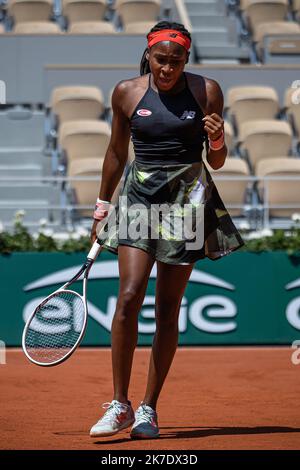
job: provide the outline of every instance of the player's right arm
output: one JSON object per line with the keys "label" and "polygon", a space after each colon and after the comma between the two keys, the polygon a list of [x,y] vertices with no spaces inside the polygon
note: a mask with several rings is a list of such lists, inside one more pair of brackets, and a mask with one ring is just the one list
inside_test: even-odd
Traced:
{"label": "player's right arm", "polygon": [[128,89],[126,82],[120,82],[115,88],[112,97],[112,107],[113,113],[111,138],[105,156],[103,164],[101,185],[99,194],[99,198],[105,200],[110,201],[113,194],[122,176],[128,157],[128,150],[130,135],[130,129],[128,117],[125,113],[125,102]]}
{"label": "player's right arm", "polygon": [[[99,196],[100,199],[106,201],[110,201],[117,186],[123,174],[128,157],[128,150],[130,135],[130,129],[129,120],[126,113],[125,108],[128,97],[128,82],[122,81],[117,84],[112,95],[112,108],[113,112],[112,127],[112,131],[110,141],[105,156],[102,169],[102,175]],[[98,221],[95,220],[92,229],[91,238],[93,242],[96,237],[96,229]]]}

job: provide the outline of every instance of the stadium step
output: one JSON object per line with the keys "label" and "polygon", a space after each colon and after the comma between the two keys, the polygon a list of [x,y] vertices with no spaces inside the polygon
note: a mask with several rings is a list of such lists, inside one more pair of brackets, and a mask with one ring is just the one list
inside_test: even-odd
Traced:
{"label": "stadium step", "polygon": [[5,201],[1,200],[0,203],[0,219],[7,227],[7,224],[13,225],[13,221],[16,217],[16,213],[20,210],[24,211],[24,223],[34,223],[38,226],[41,219],[51,220],[56,221],[60,220],[60,210],[50,210],[49,205],[47,200],[27,200],[24,204],[24,200],[16,200],[12,201],[8,200]]}
{"label": "stadium step", "polygon": [[224,14],[226,13],[226,9],[225,2],[216,0],[215,1],[211,0],[212,1],[206,0],[186,0],[185,4],[188,14],[192,14],[196,13],[201,14],[201,12],[205,12],[207,14],[220,14],[220,13]]}
{"label": "stadium step", "polygon": [[235,20],[234,18],[230,18],[221,14],[219,15],[214,15],[210,14],[206,15],[202,14],[198,14],[190,15],[190,20],[193,27],[193,29],[199,27],[228,27],[226,28],[230,27],[233,22],[235,25]]}
{"label": "stadium step", "polygon": [[200,42],[198,42],[195,47],[196,55],[198,60],[205,59],[228,59],[248,61],[250,52],[247,47],[239,47],[235,45],[227,45],[216,43],[212,43],[208,45],[204,45]]}
{"label": "stadium step", "polygon": [[4,165],[0,164],[0,172],[1,178],[6,177],[38,177],[42,175],[42,169],[41,165]]}
{"label": "stadium step", "polygon": [[192,35],[194,42],[200,42],[204,45],[208,44],[212,42],[225,44],[229,42],[229,32],[227,28],[221,27],[198,27],[193,29]]}
{"label": "stadium step", "polygon": [[30,147],[17,148],[11,147],[4,147],[0,146],[0,165],[21,165],[19,164],[26,165],[43,165],[43,160],[49,158],[44,156],[42,148]]}
{"label": "stadium step", "polygon": [[59,204],[60,188],[59,184],[56,185],[47,183],[30,183],[30,184],[22,182],[19,183],[15,182],[10,183],[6,182],[2,183],[1,181],[0,186],[0,201],[4,203],[6,199],[11,201],[18,200],[22,201],[23,204],[30,200],[31,201],[47,200],[49,204]]}
{"label": "stadium step", "polygon": [[44,132],[45,114],[41,111],[33,111],[17,107],[0,112],[0,149],[3,147],[10,148],[35,147],[42,148],[44,145]]}
{"label": "stadium step", "polygon": [[11,221],[18,210],[24,210],[26,215],[25,222],[33,221],[37,222],[42,218],[57,220],[59,220],[61,214],[59,209],[51,209],[50,206],[60,206],[60,186],[47,183],[30,183],[19,182],[21,183],[14,182],[10,183],[6,182],[0,182],[0,220],[4,222]]}

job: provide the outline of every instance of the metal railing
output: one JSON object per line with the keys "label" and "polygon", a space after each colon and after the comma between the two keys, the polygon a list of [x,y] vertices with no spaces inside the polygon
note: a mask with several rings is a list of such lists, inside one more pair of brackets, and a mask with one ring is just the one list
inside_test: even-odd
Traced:
{"label": "metal railing", "polygon": [[[275,228],[285,226],[288,228],[294,224],[292,217],[272,217],[269,212],[275,209],[290,209],[291,212],[300,213],[300,176],[266,176],[262,177],[256,176],[229,176],[212,174],[217,187],[219,181],[245,181],[248,183],[245,193],[243,204],[231,203],[224,198],[223,201],[230,214],[230,209],[240,209],[241,215],[238,217],[232,216],[233,219],[242,219],[248,221],[250,228],[254,229],[263,227],[267,229],[271,225]],[[24,200],[20,207],[20,200],[6,199],[8,200],[0,200],[0,221],[1,219],[1,210],[12,210],[12,220],[16,210],[25,210],[32,213],[38,210],[45,210],[50,214],[49,223],[55,225],[55,221],[62,229],[75,223],[83,222],[89,217],[80,217],[80,211],[91,211],[91,217],[94,206],[93,202],[89,205],[78,204],[71,199],[72,182],[82,181],[87,182],[100,182],[99,176],[38,176],[34,177],[10,176],[4,177],[0,176],[0,188],[9,185],[12,187],[24,186],[36,183],[53,185],[59,193],[58,198],[60,202],[56,204],[42,200],[39,204],[38,195],[34,202],[31,200]],[[269,202],[269,183],[276,181],[299,181],[299,192],[295,193],[295,201],[287,204],[273,204]],[[60,217],[53,217],[54,212],[58,213]],[[28,225],[35,225],[33,222],[28,222]],[[124,174],[121,180],[121,185],[124,180]],[[27,225],[26,219],[23,225]],[[246,198],[248,192],[248,201]]]}

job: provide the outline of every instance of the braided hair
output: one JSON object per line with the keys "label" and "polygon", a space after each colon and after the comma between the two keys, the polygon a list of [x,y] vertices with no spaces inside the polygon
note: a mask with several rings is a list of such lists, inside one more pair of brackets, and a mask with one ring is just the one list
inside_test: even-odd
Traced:
{"label": "braided hair", "polygon": [[[179,31],[191,40],[191,36],[188,30],[182,24],[174,22],[165,21],[161,21],[155,25],[150,31],[150,32],[154,32],[159,31],[166,29],[173,29]],[[148,48],[146,48],[143,54],[140,64],[140,75],[144,75],[150,72],[150,69],[149,62],[146,58],[146,55],[148,51]]]}

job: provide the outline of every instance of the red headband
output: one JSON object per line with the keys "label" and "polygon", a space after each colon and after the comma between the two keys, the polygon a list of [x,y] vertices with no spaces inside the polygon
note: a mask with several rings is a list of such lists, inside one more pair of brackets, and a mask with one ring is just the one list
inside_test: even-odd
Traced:
{"label": "red headband", "polygon": [[147,36],[148,42],[148,47],[150,48],[155,44],[162,41],[170,41],[175,42],[179,44],[184,47],[188,52],[189,50],[191,45],[191,41],[188,37],[184,35],[179,31],[172,29],[166,29],[158,31],[149,33]]}

